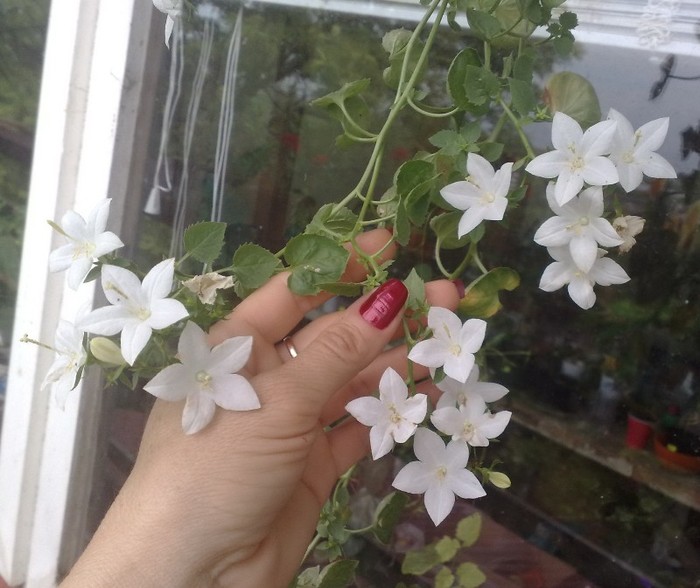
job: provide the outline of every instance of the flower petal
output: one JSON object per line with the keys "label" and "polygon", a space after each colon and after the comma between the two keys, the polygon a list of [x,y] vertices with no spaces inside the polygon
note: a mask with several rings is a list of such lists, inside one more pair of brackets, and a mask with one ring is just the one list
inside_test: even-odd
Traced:
{"label": "flower petal", "polygon": [[427,511],[430,517],[436,526],[440,524],[451,512],[455,503],[455,494],[446,484],[434,483],[427,488],[424,497],[424,503]]}
{"label": "flower petal", "polygon": [[365,396],[350,401],[345,407],[346,411],[354,417],[359,422],[366,426],[375,426],[385,418],[386,413],[386,409],[381,401],[375,397]]}
{"label": "flower petal", "polygon": [[411,350],[408,355],[408,359],[423,366],[436,368],[440,367],[444,364],[446,351],[445,343],[434,338],[432,338],[418,342]]}
{"label": "flower petal", "polygon": [[232,373],[240,371],[247,363],[252,352],[253,340],[253,336],[237,336],[226,340],[212,349],[207,364],[207,368],[213,373]]}
{"label": "flower petal", "polygon": [[598,156],[609,153],[611,147],[617,124],[615,120],[604,120],[593,125],[584,132],[580,145],[582,150],[586,153],[586,159],[591,156]]}
{"label": "flower petal", "polygon": [[571,236],[571,231],[568,229],[571,224],[569,220],[560,216],[555,216],[548,219],[539,227],[534,236],[534,241],[538,244],[546,247],[557,246],[563,246],[569,243]]}
{"label": "flower petal", "polygon": [[446,375],[460,382],[465,382],[476,360],[472,354],[461,354],[457,356],[451,354],[446,356],[444,364],[444,371]]}
{"label": "flower petal", "polygon": [[495,171],[491,163],[482,156],[471,151],[467,156],[467,171],[472,182],[482,189],[487,189],[495,174]]}
{"label": "flower petal", "polygon": [[462,180],[447,185],[439,191],[444,200],[454,207],[460,210],[465,210],[472,205],[474,200],[478,197],[478,191],[474,185],[467,181]]}
{"label": "flower petal", "polygon": [[215,413],[216,406],[213,399],[198,393],[191,393],[187,398],[182,416],[182,427],[184,432],[189,435],[197,433],[205,427],[212,419]]}
{"label": "flower petal", "polygon": [[121,334],[121,347],[122,355],[129,365],[133,365],[137,357],[147,344],[152,334],[152,329],[147,323],[139,321],[133,320],[125,323]]}
{"label": "flower petal", "polygon": [[565,154],[559,151],[550,151],[534,158],[525,168],[528,173],[535,176],[545,178],[556,178],[568,164],[568,159]]}
{"label": "flower petal", "polygon": [[578,144],[581,141],[584,134],[580,125],[570,116],[560,111],[556,111],[553,117],[552,126],[552,143],[555,149],[566,152],[572,143]]}
{"label": "flower petal", "polygon": [[144,385],[144,390],[157,397],[167,401],[180,401],[186,398],[195,386],[195,381],[190,371],[181,364],[177,363],[166,367],[156,374],[148,383]]}
{"label": "flower petal", "polygon": [[470,470],[464,469],[452,473],[450,477],[450,490],[460,497],[466,499],[474,499],[482,497],[486,495],[486,493],[476,476]]}
{"label": "flower petal", "polygon": [[415,494],[421,494],[425,492],[429,486],[433,478],[433,472],[422,463],[418,461],[414,461],[405,465],[398,473],[392,483],[393,487],[402,491]]}
{"label": "flower petal", "polygon": [[101,284],[106,297],[111,304],[116,305],[123,304],[130,301],[136,304],[140,303],[143,298],[141,283],[137,276],[132,272],[124,268],[111,265],[103,265],[101,271]]}
{"label": "flower petal", "polygon": [[183,319],[187,318],[189,314],[184,305],[180,302],[176,300],[167,298],[153,301],[150,309],[151,313],[146,322],[154,329],[163,329]]}
{"label": "flower petal", "polygon": [[414,454],[420,461],[425,463],[430,466],[441,462],[444,455],[445,445],[443,441],[437,433],[421,426],[415,433],[414,448]]}
{"label": "flower petal", "polygon": [[370,445],[373,459],[377,460],[386,455],[394,448],[394,439],[388,426],[383,426],[379,425],[371,428],[370,431]]}
{"label": "flower petal", "polygon": [[672,165],[664,158],[656,153],[649,153],[645,159],[640,162],[642,166],[642,171],[648,176],[654,178],[676,178],[677,176],[676,172]]}
{"label": "flower petal", "polygon": [[174,259],[170,258],[162,261],[153,267],[146,275],[143,280],[142,287],[146,295],[148,301],[152,301],[155,299],[162,299],[168,296],[172,290],[173,285],[174,267]]}
{"label": "flower petal", "polygon": [[584,181],[591,185],[600,186],[613,184],[618,182],[619,178],[617,169],[610,159],[606,157],[599,156],[597,157],[592,157],[586,160],[586,164],[582,173]]}
{"label": "flower petal", "polygon": [[214,380],[213,388],[211,392],[211,396],[215,403],[222,408],[228,410],[243,411],[254,410],[261,407],[260,401],[253,387],[245,377],[238,374],[224,374],[217,376]]}
{"label": "flower petal", "polygon": [[489,440],[495,438],[502,434],[511,419],[512,413],[509,411],[501,411],[489,416],[479,427],[479,432],[486,436]]}
{"label": "flower petal", "polygon": [[568,288],[568,292],[572,300],[579,306],[584,309],[589,309],[594,305],[596,298],[592,285],[589,279],[582,277],[574,277],[569,283]]}
{"label": "flower petal", "polygon": [[636,151],[656,151],[662,146],[667,134],[669,126],[669,117],[663,117],[646,123],[637,130],[636,134],[639,138],[636,144]]}
{"label": "flower petal", "polygon": [[86,332],[101,335],[110,336],[119,333],[123,328],[126,322],[133,318],[126,308],[119,306],[106,306],[94,310],[79,320],[76,326],[80,329]]}
{"label": "flower petal", "polygon": [[557,262],[552,263],[546,267],[540,280],[539,288],[545,291],[550,292],[557,290],[564,286],[569,281],[571,274],[569,269],[565,263],[557,261]]}
{"label": "flower petal", "polygon": [[586,235],[573,237],[569,244],[570,253],[574,262],[579,269],[586,273],[591,269],[597,258],[598,254],[598,244],[595,239]]}
{"label": "flower petal", "polygon": [[480,206],[472,206],[465,211],[460,219],[458,226],[458,237],[460,238],[475,229],[484,219],[484,209]]}

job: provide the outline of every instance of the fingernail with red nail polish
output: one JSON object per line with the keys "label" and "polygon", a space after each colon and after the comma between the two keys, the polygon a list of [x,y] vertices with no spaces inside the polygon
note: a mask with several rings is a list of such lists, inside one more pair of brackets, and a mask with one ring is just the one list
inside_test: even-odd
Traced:
{"label": "fingernail with red nail polish", "polygon": [[459,298],[461,299],[464,297],[465,293],[465,286],[464,282],[460,279],[454,279],[456,280],[452,280],[452,281],[456,288],[458,293]]}
{"label": "fingernail with red nail polish", "polygon": [[361,316],[370,324],[379,329],[384,329],[389,325],[403,307],[408,297],[408,292],[406,287],[399,279],[390,279],[377,289],[370,296],[362,305],[360,309]]}

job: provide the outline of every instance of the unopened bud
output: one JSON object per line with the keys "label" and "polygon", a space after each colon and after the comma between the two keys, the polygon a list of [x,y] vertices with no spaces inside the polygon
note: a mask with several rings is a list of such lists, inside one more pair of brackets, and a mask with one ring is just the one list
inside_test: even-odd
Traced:
{"label": "unopened bud", "polygon": [[509,477],[505,474],[501,472],[490,471],[488,475],[489,482],[495,486],[502,489],[508,489],[511,485],[511,481]]}
{"label": "unopened bud", "polygon": [[90,342],[90,351],[95,358],[101,362],[113,366],[117,366],[128,365],[122,355],[119,346],[110,339],[103,337],[95,337]]}

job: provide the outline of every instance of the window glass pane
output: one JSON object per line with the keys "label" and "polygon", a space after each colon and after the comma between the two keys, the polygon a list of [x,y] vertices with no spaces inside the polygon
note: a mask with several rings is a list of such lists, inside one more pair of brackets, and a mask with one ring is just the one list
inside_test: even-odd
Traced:
{"label": "window glass pane", "polygon": [[20,0],[3,0],[0,4],[0,259],[0,426],[2,419],[8,362],[10,353],[16,292],[31,161],[49,4],[48,0],[27,3]]}
{"label": "window glass pane", "polygon": [[[585,75],[597,88],[604,117],[611,106],[625,113],[635,128],[658,117],[671,116],[668,137],[659,152],[678,170],[679,179],[646,181],[623,200],[627,212],[647,219],[634,247],[619,260],[633,278],[627,285],[597,289],[597,306],[586,313],[573,304],[565,289],[549,294],[537,289],[542,271],[551,262],[545,249],[532,243],[535,232],[547,213],[544,182],[533,181],[525,205],[510,211],[504,227],[490,226],[481,247],[487,267],[505,263],[520,271],[521,287],[502,295],[504,309],[489,322],[491,344],[483,379],[502,382],[512,391],[502,405],[514,411],[514,422],[487,456],[499,458],[514,482],[508,491],[490,490],[487,498],[462,507],[462,515],[479,508],[487,522],[479,543],[464,556],[482,566],[494,586],[693,586],[700,569],[700,504],[698,476],[671,469],[666,461],[675,454],[700,451],[683,436],[650,438],[640,449],[627,446],[628,415],[652,419],[656,426],[699,433],[698,350],[698,162],[700,129],[693,99],[700,83],[700,58],[641,50],[632,41],[626,46],[584,43],[570,58],[541,53],[537,73],[542,85],[554,72],[569,70]],[[360,112],[368,127],[376,126],[388,104],[381,77],[387,61],[381,42],[385,32],[403,24],[376,15],[354,15],[249,2],[243,13],[239,59],[228,67],[236,72],[235,91],[227,103],[234,115],[230,146],[218,144],[229,49],[239,6],[225,3],[200,8],[185,23],[182,83],[170,65],[173,54],[159,46],[153,60],[161,59],[160,82],[144,111],[154,107],[149,136],[149,166],[133,205],[142,208],[137,256],[143,263],[159,261],[170,250],[174,231],[217,212],[216,186],[222,185],[219,219],[227,223],[227,256],[241,243],[256,242],[275,251],[302,229],[321,204],[341,199],[352,189],[372,148],[338,143],[339,123],[309,103],[350,81],[370,77],[366,111]],[[92,505],[95,526],[131,468],[150,403],[148,396],[121,389],[107,392],[113,406],[106,418],[104,465]],[[434,151],[430,139],[446,122],[405,113],[386,144],[387,162],[376,182],[385,189],[398,165],[422,151]],[[464,46],[480,47],[480,42],[444,28],[424,83],[434,105],[449,105],[444,86],[451,57]],[[386,585],[386,578],[399,579],[395,555],[372,543],[360,544],[361,572],[371,585]],[[401,278],[417,263],[425,277],[436,274],[432,242],[416,238],[404,250],[390,271]],[[418,517],[403,527],[399,540],[416,545],[439,534]],[[550,143],[550,124],[537,123],[527,129],[535,148],[543,152]],[[513,131],[503,130],[504,160],[515,161],[524,154]],[[374,481],[388,477],[379,465],[364,464]],[[218,155],[228,162],[225,179],[221,182]],[[497,120],[488,114],[483,125],[490,130]],[[162,125],[172,105],[172,124]],[[448,254],[444,263],[458,265]]]}

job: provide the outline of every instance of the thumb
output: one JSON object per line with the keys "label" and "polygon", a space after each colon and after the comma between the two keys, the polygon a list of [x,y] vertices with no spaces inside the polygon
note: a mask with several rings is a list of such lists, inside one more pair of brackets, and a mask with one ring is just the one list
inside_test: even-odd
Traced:
{"label": "thumb", "polygon": [[280,367],[278,382],[283,382],[288,394],[292,394],[299,400],[317,405],[319,413],[327,400],[339,389],[346,384],[377,357],[391,339],[398,326],[408,294],[405,286],[399,279],[391,279],[366,297],[359,299],[338,316],[338,320],[330,325],[295,358]]}

